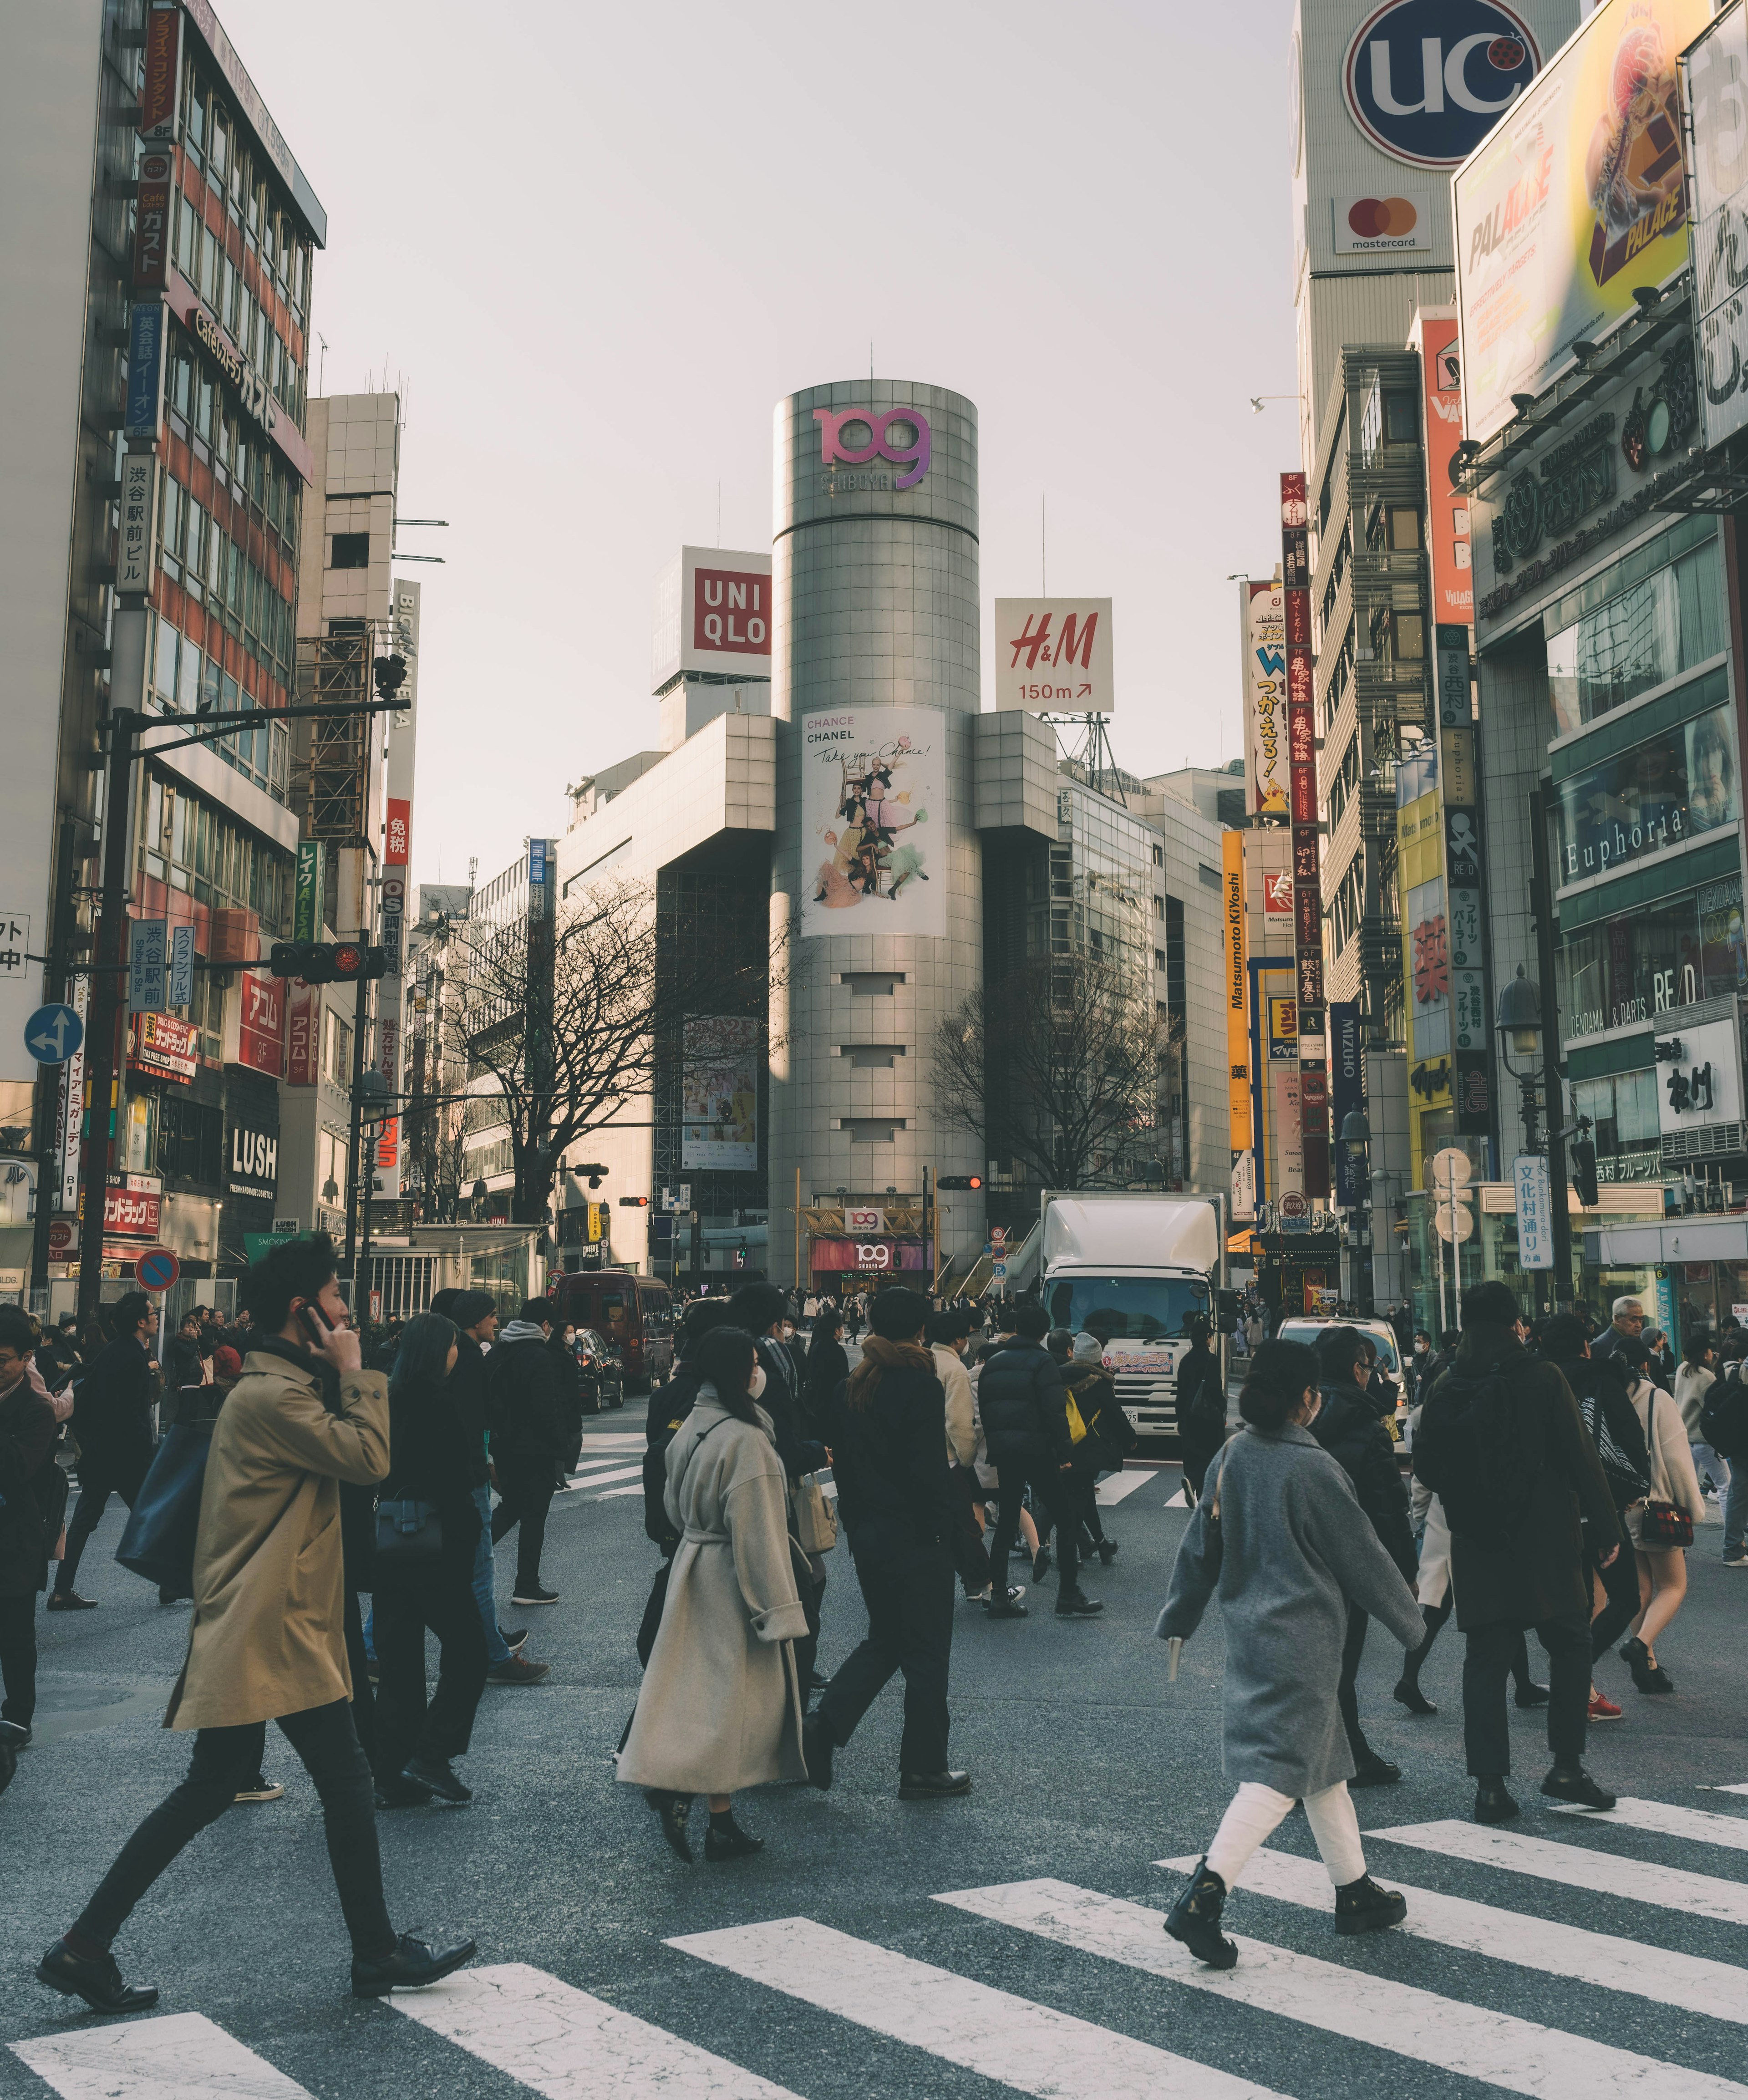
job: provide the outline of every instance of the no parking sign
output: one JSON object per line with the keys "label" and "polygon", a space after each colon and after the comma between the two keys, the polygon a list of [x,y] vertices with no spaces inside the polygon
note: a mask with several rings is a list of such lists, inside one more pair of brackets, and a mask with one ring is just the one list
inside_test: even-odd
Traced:
{"label": "no parking sign", "polygon": [[154,1292],[167,1290],[177,1281],[179,1275],[179,1262],[176,1255],[168,1249],[158,1247],[148,1251],[139,1257],[136,1265],[136,1279],[142,1288]]}

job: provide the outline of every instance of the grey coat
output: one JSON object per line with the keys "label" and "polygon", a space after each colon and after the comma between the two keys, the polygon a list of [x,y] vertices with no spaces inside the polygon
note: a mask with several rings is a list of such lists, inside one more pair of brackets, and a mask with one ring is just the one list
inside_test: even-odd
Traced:
{"label": "grey coat", "polygon": [[[1418,1647],[1424,1630],[1415,1599],[1366,1519],[1345,1471],[1305,1428],[1290,1424],[1272,1436],[1248,1427],[1232,1439],[1209,1466],[1207,1488],[1181,1544],[1165,1607],[1155,1626],[1159,1639],[1191,1637],[1217,1590],[1227,1637],[1222,1745],[1225,1774],[1233,1783],[1256,1782],[1298,1799],[1351,1777],[1356,1769],[1336,1701],[1349,1601],[1375,1617],[1403,1648]],[[1217,1483],[1220,1519],[1211,1521]]]}

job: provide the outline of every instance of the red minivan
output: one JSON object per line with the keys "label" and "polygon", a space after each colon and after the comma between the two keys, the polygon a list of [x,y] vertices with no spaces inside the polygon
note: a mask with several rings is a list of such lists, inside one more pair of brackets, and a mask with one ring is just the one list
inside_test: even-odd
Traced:
{"label": "red minivan", "polygon": [[674,1357],[673,1322],[671,1294],[665,1283],[629,1273],[591,1270],[558,1273],[550,1279],[548,1293],[563,1318],[600,1332],[620,1353],[627,1392],[642,1392],[669,1376]]}

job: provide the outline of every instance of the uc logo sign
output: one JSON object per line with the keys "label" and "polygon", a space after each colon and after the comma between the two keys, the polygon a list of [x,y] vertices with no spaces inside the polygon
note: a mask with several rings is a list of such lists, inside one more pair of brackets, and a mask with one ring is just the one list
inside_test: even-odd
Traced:
{"label": "uc logo sign", "polygon": [[1363,22],[1349,44],[1344,66],[1344,95],[1349,113],[1360,130],[1384,152],[1410,165],[1443,169],[1456,166],[1479,144],[1499,116],[1529,85],[1541,64],[1541,55],[1528,24],[1499,0],[1388,0]]}
{"label": "uc logo sign", "polygon": [[879,457],[897,465],[910,465],[911,471],[893,481],[894,489],[906,489],[921,481],[929,469],[932,437],[927,420],[912,408],[898,408],[881,413],[859,408],[835,412],[817,408],[812,412],[821,430],[823,464],[862,466]]}

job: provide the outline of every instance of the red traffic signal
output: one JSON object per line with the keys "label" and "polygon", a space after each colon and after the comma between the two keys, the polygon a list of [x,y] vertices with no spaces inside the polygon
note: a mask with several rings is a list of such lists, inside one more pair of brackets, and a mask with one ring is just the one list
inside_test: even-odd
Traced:
{"label": "red traffic signal", "polygon": [[651,1198],[645,1196],[623,1196],[617,1200],[620,1207],[649,1207]]}
{"label": "red traffic signal", "polygon": [[355,942],[331,943],[293,942],[274,943],[270,951],[269,970],[276,977],[299,979],[311,984],[376,979],[386,974],[387,959],[385,949]]}
{"label": "red traffic signal", "polygon": [[941,1176],[937,1185],[939,1190],[981,1190],[984,1185],[983,1178],[978,1176]]}

